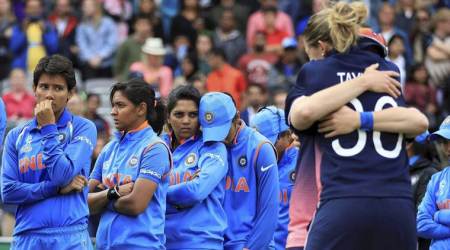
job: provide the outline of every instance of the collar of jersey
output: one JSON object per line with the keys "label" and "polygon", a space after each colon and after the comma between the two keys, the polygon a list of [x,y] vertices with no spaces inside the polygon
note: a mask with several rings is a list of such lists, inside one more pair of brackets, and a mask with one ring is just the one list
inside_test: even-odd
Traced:
{"label": "collar of jersey", "polygon": [[133,140],[142,139],[140,138],[147,134],[146,133],[146,132],[149,128],[154,133],[151,127],[148,123],[149,122],[145,121],[137,128],[129,131],[125,134],[124,135],[124,131],[116,132],[115,133],[116,138],[120,140],[123,139],[127,138],[129,140]]}
{"label": "collar of jersey", "polygon": [[[178,147],[186,143],[194,141],[202,137],[200,131],[199,134],[194,135],[191,137],[187,139],[183,140],[181,140],[179,145],[178,146]],[[173,150],[171,146],[174,139],[174,135],[173,131],[169,131],[171,132],[167,133],[168,138],[170,147],[170,148],[173,152]]]}
{"label": "collar of jersey", "polygon": [[291,144],[290,146],[286,148],[282,157],[282,158],[279,163],[280,167],[285,161],[289,162],[296,158],[297,157],[298,151],[296,147]]}
{"label": "collar of jersey", "polygon": [[[67,123],[71,121],[72,114],[65,108],[61,115],[56,124],[58,128],[64,127],[68,124]],[[37,129],[38,127],[38,125],[36,117],[34,117],[31,124],[31,129]]]}
{"label": "collar of jersey", "polygon": [[241,124],[237,131],[236,135],[233,142],[233,146],[237,145],[245,134],[244,131],[245,128],[247,127],[244,121],[242,119],[240,120]]}

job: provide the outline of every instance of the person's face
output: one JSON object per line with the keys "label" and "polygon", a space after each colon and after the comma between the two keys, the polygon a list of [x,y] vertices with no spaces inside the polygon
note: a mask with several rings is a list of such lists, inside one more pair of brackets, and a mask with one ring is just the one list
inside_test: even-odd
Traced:
{"label": "person's face", "polygon": [[274,145],[279,155],[287,149],[291,144],[293,140],[290,133],[288,134],[283,135],[285,136],[279,136],[279,137]]}
{"label": "person's face", "polygon": [[9,0],[0,0],[0,14],[5,14],[9,12],[11,7],[10,2]]}
{"label": "person's face", "polygon": [[87,108],[89,112],[94,113],[96,112],[100,105],[100,100],[98,96],[91,96],[87,101]]}
{"label": "person's face", "polygon": [[272,12],[268,12],[264,13],[264,18],[265,26],[271,28],[275,27],[276,14]]}
{"label": "person's face", "polygon": [[202,35],[198,37],[196,46],[199,53],[200,54],[204,55],[208,53],[211,49],[212,48],[212,44],[211,40],[206,36]]}
{"label": "person's face", "polygon": [[40,17],[42,14],[42,7],[40,1],[36,0],[30,0],[26,2],[26,6],[25,11],[27,16],[30,17]]}
{"label": "person's face", "polygon": [[20,70],[13,70],[10,75],[10,82],[11,90],[15,92],[20,92],[25,90],[26,83],[27,79],[24,71]]}
{"label": "person's face", "polygon": [[389,45],[389,50],[392,55],[397,56],[398,56],[404,53],[404,48],[403,41],[401,39],[397,38],[395,38],[392,42],[390,46]]}
{"label": "person's face", "polygon": [[215,54],[210,54],[208,57],[208,63],[213,70],[217,70],[215,69],[219,68],[220,60],[221,62],[220,56],[214,55]]}
{"label": "person's face", "polygon": [[287,93],[285,92],[279,92],[281,93],[277,93],[274,97],[274,105],[278,108],[284,110],[285,106],[286,96],[287,98]]}
{"label": "person's face", "polygon": [[69,100],[67,103],[67,108],[72,114],[77,115],[83,115],[85,106],[83,101],[80,97],[79,95],[73,95]]}
{"label": "person's face", "polygon": [[39,103],[45,100],[52,100],[52,107],[53,111],[56,116],[62,113],[63,110],[66,106],[68,101],[72,95],[68,89],[66,80],[60,75],[50,75],[45,73],[41,75],[36,86],[34,86],[34,91],[36,98],[36,102]]}
{"label": "person's face", "polygon": [[436,30],[442,30],[446,35],[450,35],[450,17],[446,17],[446,19],[438,21],[436,24]]}
{"label": "person's face", "polygon": [[229,11],[224,11],[221,18],[220,25],[221,29],[225,31],[230,31],[234,29],[234,18],[233,13]]}
{"label": "person's face", "polygon": [[147,38],[151,36],[152,34],[152,27],[149,20],[140,18],[142,19],[137,20],[134,26],[136,34],[140,37],[145,38]]}
{"label": "person's face", "polygon": [[141,0],[140,3],[140,12],[145,13],[152,13],[154,11],[155,7],[154,1],[152,0]]}
{"label": "person's face", "polygon": [[255,36],[255,40],[254,45],[256,47],[260,47],[264,48],[266,44],[266,39],[265,35],[261,33],[257,33]]}
{"label": "person's face", "polygon": [[438,141],[437,141],[441,148],[447,156],[447,159],[448,157],[450,161],[450,140],[443,137],[439,137]]}
{"label": "person's face", "polygon": [[146,56],[147,58],[148,65],[149,65],[153,67],[158,67],[162,65],[162,56],[156,55],[147,54]]}
{"label": "person's face", "polygon": [[182,62],[181,69],[182,67],[182,71],[184,75],[188,75],[192,73],[194,70],[194,66],[191,61],[187,58],[185,58]]}
{"label": "person's face", "polygon": [[172,129],[174,134],[178,141],[185,140],[191,137],[197,133],[199,125],[198,116],[198,107],[194,101],[190,100],[178,100],[175,106],[169,115],[168,119],[168,123]]}
{"label": "person's face", "polygon": [[199,92],[201,96],[205,94],[207,92],[206,87],[206,85],[204,81],[200,80],[195,80],[193,83],[193,87],[197,89]]}
{"label": "person's face", "polygon": [[382,24],[388,25],[392,25],[394,22],[395,14],[394,10],[391,6],[387,5],[383,5],[380,10],[379,13],[379,22]]}
{"label": "person's face", "polygon": [[253,86],[249,88],[247,92],[248,102],[249,105],[255,108],[258,108],[264,105],[265,99],[265,95],[261,90],[261,89],[255,86]]}
{"label": "person's face", "polygon": [[416,14],[416,18],[420,31],[425,32],[429,31],[430,22],[430,18],[429,13],[423,10],[419,10]]}
{"label": "person's face", "polygon": [[428,76],[428,74],[425,68],[426,67],[420,67],[414,71],[414,78],[417,82],[422,83],[426,83]]}
{"label": "person's face", "polygon": [[82,9],[83,11],[83,15],[86,17],[90,17],[94,16],[97,10],[97,4],[94,2],[97,0],[84,0],[83,3]]}
{"label": "person's face", "polygon": [[184,0],[185,7],[190,8],[196,8],[198,5],[198,1],[196,0]]}
{"label": "person's face", "polygon": [[261,7],[277,7],[277,0],[261,0],[260,3],[261,3]]}
{"label": "person's face", "polygon": [[58,0],[56,4],[56,8],[57,12],[61,15],[67,15],[69,14],[71,10],[70,1],[68,0]]}
{"label": "person's face", "polygon": [[113,96],[112,102],[112,106],[111,115],[113,117],[115,128],[119,131],[128,131],[137,128],[143,117],[145,117],[147,108],[144,102],[136,106],[120,91],[116,91]]}
{"label": "person's face", "polygon": [[297,50],[294,48],[287,48],[289,49],[285,49],[283,53],[284,60],[289,63],[291,63],[295,62],[295,61],[297,57]]}

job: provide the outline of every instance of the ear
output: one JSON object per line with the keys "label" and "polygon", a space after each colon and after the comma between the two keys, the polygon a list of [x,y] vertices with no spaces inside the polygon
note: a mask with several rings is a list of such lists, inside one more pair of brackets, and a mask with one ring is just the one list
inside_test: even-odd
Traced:
{"label": "ear", "polygon": [[326,42],[321,41],[320,39],[318,42],[322,55],[323,56],[325,56],[326,53],[331,50],[331,46]]}
{"label": "ear", "polygon": [[140,103],[137,107],[137,114],[140,116],[145,116],[143,117],[147,116],[147,111],[148,107],[146,103],[144,102]]}
{"label": "ear", "polygon": [[71,91],[69,91],[68,98],[67,97],[67,102],[72,98],[73,94],[73,92]]}

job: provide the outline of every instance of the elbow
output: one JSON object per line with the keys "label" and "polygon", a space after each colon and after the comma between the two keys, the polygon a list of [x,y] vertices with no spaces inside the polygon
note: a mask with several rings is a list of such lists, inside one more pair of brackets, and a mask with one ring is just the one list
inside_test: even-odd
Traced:
{"label": "elbow", "polygon": [[293,127],[299,130],[303,130],[306,129],[314,122],[313,113],[311,109],[305,106],[303,107],[293,107],[290,113],[290,121]]}
{"label": "elbow", "polygon": [[133,216],[137,216],[144,212],[147,207],[146,205],[140,204],[140,202],[131,202],[128,207],[127,211],[129,215]]}
{"label": "elbow", "polygon": [[411,112],[415,112],[415,120],[413,126],[410,126],[416,130],[414,132],[415,136],[420,134],[423,133],[428,130],[429,122],[426,116],[418,110],[414,108],[410,108]]}

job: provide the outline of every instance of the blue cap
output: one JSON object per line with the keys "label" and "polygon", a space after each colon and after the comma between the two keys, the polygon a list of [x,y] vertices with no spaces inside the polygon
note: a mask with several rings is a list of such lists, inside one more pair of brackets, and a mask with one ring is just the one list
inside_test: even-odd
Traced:
{"label": "blue cap", "polygon": [[282,42],[282,46],[284,49],[291,48],[297,48],[297,42],[295,38],[291,37],[286,37],[288,38],[284,38]]}
{"label": "blue cap", "polygon": [[439,128],[439,130],[431,134],[429,138],[430,140],[434,140],[438,138],[440,136],[448,140],[450,140],[450,116],[447,116],[445,120],[442,123]]}
{"label": "blue cap", "polygon": [[272,144],[275,144],[277,140],[279,134],[289,129],[286,123],[285,115],[284,110],[278,109],[274,106],[268,106],[270,107],[265,107],[260,110],[252,119],[249,126],[256,128],[255,129],[267,138],[269,139]]}
{"label": "blue cap", "polygon": [[211,92],[206,94],[201,98],[199,108],[200,126],[201,124],[203,135],[203,141],[223,141],[227,136],[230,130],[233,118],[234,118],[237,112],[235,105],[231,97],[223,93],[217,92]]}

